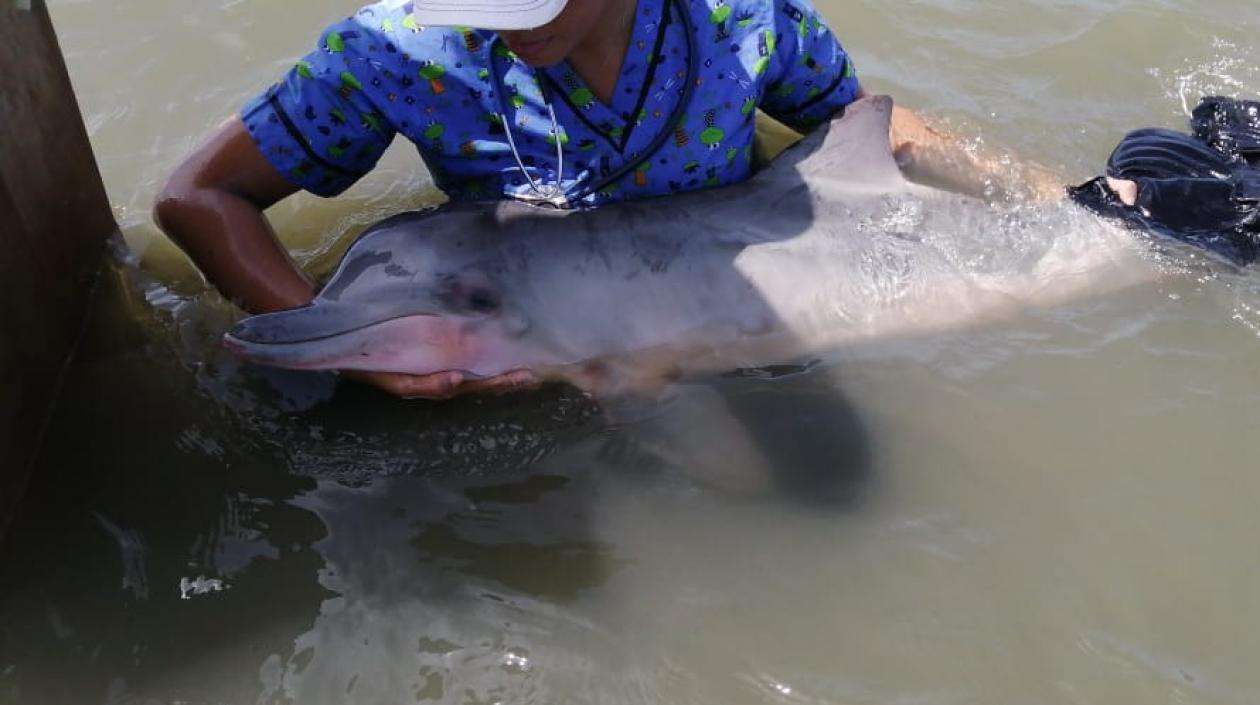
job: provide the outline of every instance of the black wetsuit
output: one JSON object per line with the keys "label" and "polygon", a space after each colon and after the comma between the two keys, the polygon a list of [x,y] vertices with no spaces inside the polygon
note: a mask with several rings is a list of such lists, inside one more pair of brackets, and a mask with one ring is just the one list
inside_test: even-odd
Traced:
{"label": "black wetsuit", "polygon": [[1205,99],[1193,113],[1191,135],[1163,129],[1141,129],[1126,136],[1108,160],[1107,176],[1137,182],[1140,191],[1135,206],[1126,206],[1101,177],[1068,190],[1072,200],[1100,214],[1121,220],[1136,228],[1168,236],[1215,252],[1237,263],[1250,263],[1260,256],[1260,103],[1213,97]]}

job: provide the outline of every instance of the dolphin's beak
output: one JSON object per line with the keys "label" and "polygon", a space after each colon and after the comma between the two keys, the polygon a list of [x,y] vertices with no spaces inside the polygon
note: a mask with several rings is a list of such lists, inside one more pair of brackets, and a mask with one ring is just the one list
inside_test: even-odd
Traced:
{"label": "dolphin's beak", "polygon": [[255,345],[295,344],[315,341],[351,332],[398,316],[399,314],[368,305],[347,305],[321,302],[294,309],[252,316],[242,320],[231,329],[227,336],[237,342]]}
{"label": "dolphin's beak", "polygon": [[234,353],[255,362],[291,368],[316,369],[352,365],[359,361],[348,358],[363,357],[363,352],[379,345],[384,345],[403,324],[409,329],[431,328],[439,324],[441,317],[434,313],[394,310],[389,307],[319,302],[300,308],[253,316],[242,320],[224,336],[224,345]]}

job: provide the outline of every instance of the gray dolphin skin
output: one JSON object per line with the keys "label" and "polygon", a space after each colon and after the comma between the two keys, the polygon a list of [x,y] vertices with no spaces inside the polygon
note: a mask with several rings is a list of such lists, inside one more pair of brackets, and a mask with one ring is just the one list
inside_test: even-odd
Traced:
{"label": "gray dolphin skin", "polygon": [[1150,278],[1152,270],[1131,237],[1066,204],[1023,216],[969,198],[906,182],[890,153],[888,134],[892,100],[873,96],[851,105],[844,115],[816,131],[747,182],[730,187],[580,211],[555,211],[509,202],[449,205],[429,212],[399,215],[373,226],[355,242],[316,299],[303,308],[245,318],[227,334],[224,344],[252,362],[298,369],[357,369],[423,374],[454,369],[482,377],[528,367],[543,379],[563,379],[588,388],[615,372],[622,381],[766,365],[857,342],[957,328]]}

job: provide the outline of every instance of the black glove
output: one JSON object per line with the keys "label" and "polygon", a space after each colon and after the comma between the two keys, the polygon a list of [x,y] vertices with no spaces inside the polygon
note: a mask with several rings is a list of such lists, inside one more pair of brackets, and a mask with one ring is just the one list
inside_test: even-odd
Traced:
{"label": "black glove", "polygon": [[1220,98],[1208,98],[1195,111],[1193,136],[1163,129],[1145,129],[1128,134],[1112,154],[1107,164],[1107,176],[1135,182],[1138,186],[1137,202],[1131,206],[1124,204],[1101,177],[1067,191],[1075,202],[1105,217],[1118,219],[1133,227],[1193,244],[1224,256],[1237,263],[1248,263],[1260,256],[1260,103],[1247,103]]}

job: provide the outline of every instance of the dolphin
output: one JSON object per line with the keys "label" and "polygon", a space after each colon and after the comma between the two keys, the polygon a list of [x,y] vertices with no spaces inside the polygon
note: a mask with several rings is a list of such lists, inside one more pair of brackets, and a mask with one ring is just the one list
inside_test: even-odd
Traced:
{"label": "dolphin", "polygon": [[558,211],[512,202],[457,204],[392,217],[370,228],[351,246],[329,280],[309,306],[245,318],[225,335],[225,345],[249,361],[295,369],[355,369],[422,374],[459,369],[469,376],[490,376],[521,368],[587,388],[613,388],[686,374],[760,367],[863,341],[954,329],[1150,279],[1156,271],[1132,236],[1066,203],[1043,212],[1013,210],[910,182],[902,174],[889,147],[890,97],[864,97],[743,184],[658,199],[623,202],[592,210]]}

